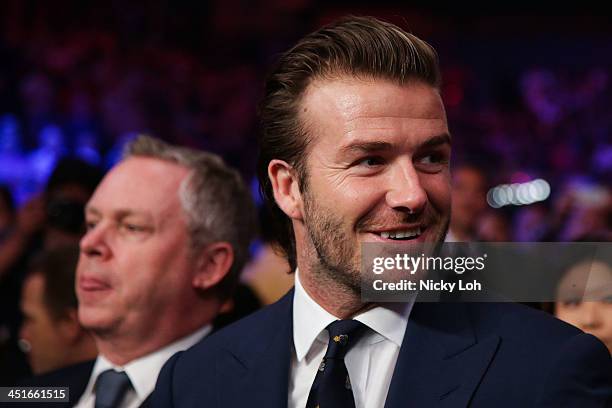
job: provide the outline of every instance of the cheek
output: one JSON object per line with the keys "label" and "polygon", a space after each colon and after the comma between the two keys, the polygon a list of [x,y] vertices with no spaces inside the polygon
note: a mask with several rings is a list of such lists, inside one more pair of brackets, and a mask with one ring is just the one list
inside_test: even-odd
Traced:
{"label": "cheek", "polygon": [[29,341],[32,343],[33,349],[36,349],[36,353],[39,354],[46,348],[51,347],[55,344],[54,339],[54,329],[51,325],[51,322],[40,320],[35,324],[30,327],[31,330],[29,332],[30,336]]}
{"label": "cheek", "polygon": [[176,286],[180,278],[190,265],[187,260],[189,259],[189,249],[188,244],[185,240],[169,237],[164,243],[149,251],[151,255],[146,264],[148,269],[142,273],[140,277],[141,284],[139,289],[144,290],[144,287],[150,288],[151,291],[166,291],[171,287]]}
{"label": "cheek", "polygon": [[384,201],[385,194],[384,190],[380,188],[378,184],[370,182],[363,183],[354,183],[348,188],[337,195],[337,198],[330,202],[330,208],[341,209],[351,214],[355,217],[360,217],[375,207],[379,203]]}
{"label": "cheek", "polygon": [[426,192],[429,200],[435,208],[442,210],[446,210],[450,211],[451,197],[451,193],[450,178],[448,172],[446,171],[436,174],[424,174],[420,179],[421,185]]}
{"label": "cheek", "polygon": [[577,325],[577,318],[580,313],[580,308],[568,308],[557,302],[555,308],[555,313],[556,317],[571,324]]}
{"label": "cheek", "polygon": [[602,315],[604,318],[604,323],[605,329],[604,329],[607,333],[612,334],[612,304],[607,303],[603,305],[602,306]]}

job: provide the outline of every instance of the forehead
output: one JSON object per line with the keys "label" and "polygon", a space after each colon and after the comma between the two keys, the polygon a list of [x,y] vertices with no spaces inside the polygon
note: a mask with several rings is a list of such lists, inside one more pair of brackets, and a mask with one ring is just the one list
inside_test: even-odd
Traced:
{"label": "forehead", "polygon": [[[612,266],[600,261],[595,261],[591,262],[582,262],[569,268],[569,269],[563,277],[561,281],[559,289],[561,293],[570,293],[574,291],[576,286],[583,288],[587,292],[602,292],[609,293],[612,289],[610,285],[612,281]],[[584,286],[586,283],[586,289]]]}
{"label": "forehead", "polygon": [[153,158],[143,157],[130,157],[117,165],[104,177],[88,204],[88,209],[93,207],[99,210],[113,207],[140,210],[154,213],[160,211],[176,208],[179,204],[179,189],[183,180],[187,177],[189,170],[181,165]]}
{"label": "forehead", "polygon": [[435,133],[440,134],[448,133],[445,111],[438,90],[421,82],[412,82],[401,85],[382,79],[362,79],[351,77],[342,77],[338,79],[319,79],[312,82],[305,91],[300,108],[300,116],[307,129],[313,134],[331,134],[340,138],[352,139],[371,134],[385,135],[390,132],[396,135],[409,136]]}

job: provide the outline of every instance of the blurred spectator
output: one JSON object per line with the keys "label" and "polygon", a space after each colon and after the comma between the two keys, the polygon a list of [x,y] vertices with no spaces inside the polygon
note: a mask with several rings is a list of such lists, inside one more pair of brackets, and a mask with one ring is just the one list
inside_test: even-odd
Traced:
{"label": "blurred spectator", "polygon": [[570,210],[565,223],[561,229],[559,236],[560,241],[572,241],[588,233],[595,233],[601,231],[608,231],[612,230],[612,192],[609,186],[600,185],[595,183],[585,183],[569,187],[566,193],[569,195],[570,206]]}
{"label": "blurred spectator", "polygon": [[5,238],[10,232],[14,225],[16,217],[15,205],[14,203],[12,194],[9,188],[5,185],[0,185],[0,246]]}
{"label": "blurred spectator", "polygon": [[44,208],[44,203],[41,197],[35,197],[18,210],[15,226],[5,238],[0,246],[0,283],[10,273],[11,269],[17,267],[22,257],[27,256],[27,250],[29,246],[36,246],[36,234],[40,232],[45,219]]}
{"label": "blurred spectator", "polygon": [[95,342],[88,332],[79,324],[77,316],[77,301],[74,289],[74,279],[79,254],[78,245],[50,250],[44,253],[32,263],[24,283],[21,304],[24,319],[19,333],[21,347],[26,354],[33,374],[38,375],[73,364],[94,359],[97,354]]}
{"label": "blurred spectator", "polygon": [[558,318],[576,326],[586,332],[598,337],[608,348],[612,354],[612,266],[609,255],[607,260],[598,258],[585,260],[575,264],[566,271],[559,284],[557,291],[557,300],[555,304],[555,314]]}
{"label": "blurred spectator", "polygon": [[514,241],[521,242],[537,242],[542,240],[549,230],[549,222],[547,209],[543,205],[537,204],[522,207],[515,213],[514,220],[514,226],[513,231]]}
{"label": "blurred spectator", "polygon": [[28,170],[27,162],[22,152],[22,143],[18,120],[16,116],[11,114],[0,115],[0,183],[5,184],[15,190],[28,190],[27,179]]}
{"label": "blurred spectator", "polygon": [[499,210],[487,210],[477,219],[476,238],[478,241],[489,242],[512,242],[509,221],[503,213]]}
{"label": "blurred spectator", "polygon": [[49,248],[77,243],[85,231],[84,207],[93,192],[102,178],[102,172],[97,168],[79,159],[65,158],[59,162],[48,181],[45,195],[46,215],[44,246]]}
{"label": "blurred spectator", "polygon": [[65,148],[66,142],[62,131],[58,125],[52,124],[46,124],[39,130],[37,148],[30,153],[28,159],[28,166],[34,183],[41,186],[46,181],[57,164],[58,160],[65,154]]}
{"label": "blurred spectator", "polygon": [[17,332],[21,323],[20,300],[22,286],[29,263],[40,252],[67,245],[76,245],[85,230],[83,208],[102,176],[101,171],[96,168],[76,159],[65,158],[60,161],[49,178],[45,192],[32,198],[18,210],[14,226],[0,245],[0,330],[6,334],[4,349],[10,358],[4,360],[0,355],[0,378],[7,378],[9,382],[20,372],[16,367],[21,363],[13,361],[19,357],[13,350],[17,343]]}
{"label": "blurred spectator", "polygon": [[450,227],[446,239],[447,242],[467,242],[475,239],[478,218],[486,208],[486,201],[487,181],[484,172],[475,166],[466,164],[457,167],[452,173],[452,203]]}
{"label": "blurred spectator", "polygon": [[0,246],[0,280],[17,263],[22,255],[31,256],[37,247],[37,238],[41,241],[43,247],[48,248],[77,243],[85,229],[83,210],[86,203],[102,176],[102,172],[96,168],[78,159],[65,158],[58,163],[48,180],[45,193],[32,198],[18,210],[16,225],[12,232]]}
{"label": "blurred spectator", "polygon": [[241,279],[248,284],[255,292],[265,305],[273,303],[282,297],[294,285],[294,275],[285,257],[278,253],[272,244],[273,233],[272,224],[266,208],[260,205],[258,214],[260,237],[259,245],[255,246],[255,252],[252,258],[246,265]]}

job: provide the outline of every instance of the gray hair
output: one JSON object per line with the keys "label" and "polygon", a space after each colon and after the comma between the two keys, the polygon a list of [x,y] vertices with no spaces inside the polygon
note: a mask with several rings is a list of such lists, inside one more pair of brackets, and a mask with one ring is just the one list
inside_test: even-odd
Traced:
{"label": "gray hair", "polygon": [[179,188],[179,198],[187,220],[187,225],[192,250],[196,252],[212,242],[227,242],[232,245],[234,253],[234,261],[228,274],[218,286],[223,296],[229,296],[238,281],[240,273],[248,259],[250,242],[254,236],[256,228],[256,212],[250,193],[238,172],[226,165],[220,157],[212,153],[172,145],[152,137],[141,135],[126,145],[123,158],[135,157],[147,157],[181,165],[191,171]]}

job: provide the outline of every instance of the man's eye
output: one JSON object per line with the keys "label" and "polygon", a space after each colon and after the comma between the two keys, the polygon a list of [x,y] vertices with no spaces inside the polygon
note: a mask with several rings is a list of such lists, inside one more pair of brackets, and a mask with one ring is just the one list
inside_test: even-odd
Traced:
{"label": "man's eye", "polygon": [[420,163],[425,164],[436,164],[445,163],[446,161],[444,155],[438,153],[434,153],[422,157],[419,161]]}
{"label": "man's eye", "polygon": [[602,298],[602,302],[610,304],[612,304],[612,295],[607,295],[609,296],[606,296]]}
{"label": "man's eye", "polygon": [[360,166],[373,167],[381,165],[385,162],[384,161],[381,157],[372,156],[370,157],[366,157],[361,159],[356,162],[356,165]]}
{"label": "man's eye", "polygon": [[563,300],[563,304],[565,307],[572,308],[577,307],[581,304],[581,300],[577,298],[573,299],[567,299]]}
{"label": "man's eye", "polygon": [[122,225],[121,223],[121,228],[126,231],[131,232],[143,232],[147,229],[145,227],[138,225],[130,223],[123,223]]}
{"label": "man's eye", "polygon": [[96,224],[96,222],[90,221],[86,221],[86,227],[87,231],[89,231],[95,228]]}

